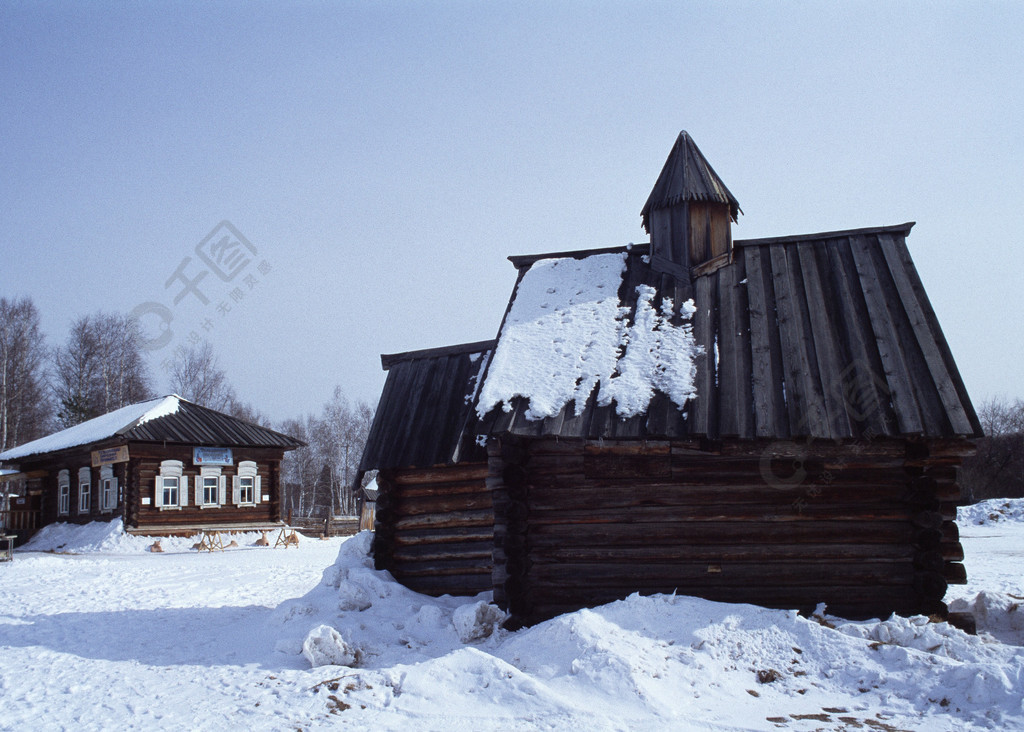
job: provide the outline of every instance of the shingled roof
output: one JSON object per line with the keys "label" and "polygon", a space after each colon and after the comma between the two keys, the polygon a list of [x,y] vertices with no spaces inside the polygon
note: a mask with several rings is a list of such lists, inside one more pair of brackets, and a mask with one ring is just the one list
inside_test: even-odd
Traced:
{"label": "shingled roof", "polygon": [[710,201],[728,204],[731,217],[736,222],[741,211],[738,202],[705,158],[688,133],[681,131],[641,212],[643,226],[650,232],[649,218],[652,211],[670,206],[685,201]]}
{"label": "shingled roof", "polygon": [[128,406],[14,448],[0,454],[0,462],[13,461],[57,451],[117,440],[124,442],[153,442],[224,447],[268,447],[288,450],[303,446],[304,442],[275,431],[190,402],[176,395],[169,395]]}

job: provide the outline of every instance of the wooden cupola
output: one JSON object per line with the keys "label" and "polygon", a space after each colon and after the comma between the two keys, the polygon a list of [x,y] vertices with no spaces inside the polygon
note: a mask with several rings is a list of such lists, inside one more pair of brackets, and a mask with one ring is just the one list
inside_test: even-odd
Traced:
{"label": "wooden cupola", "polygon": [[730,220],[736,222],[741,211],[738,202],[712,168],[687,132],[682,130],[641,213],[643,226],[650,236],[652,264],[655,268],[680,274],[699,273],[728,262],[731,256],[732,244]]}

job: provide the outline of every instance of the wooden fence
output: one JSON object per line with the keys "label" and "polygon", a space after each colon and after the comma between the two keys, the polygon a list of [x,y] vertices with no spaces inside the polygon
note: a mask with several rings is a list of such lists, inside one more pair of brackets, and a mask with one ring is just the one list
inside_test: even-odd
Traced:
{"label": "wooden fence", "polygon": [[313,517],[304,517],[288,516],[288,524],[307,536],[346,536],[353,535],[359,531],[359,516],[333,517],[328,521],[323,518]]}
{"label": "wooden fence", "polygon": [[40,519],[40,511],[36,510],[13,509],[9,510],[0,511],[0,527],[3,531],[18,532],[33,532],[39,527]]}

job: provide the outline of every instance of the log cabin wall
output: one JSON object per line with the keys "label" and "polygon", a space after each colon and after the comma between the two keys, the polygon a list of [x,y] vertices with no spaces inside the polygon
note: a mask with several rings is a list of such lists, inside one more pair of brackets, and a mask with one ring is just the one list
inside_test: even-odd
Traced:
{"label": "log cabin wall", "polygon": [[490,443],[488,482],[493,492],[495,513],[494,600],[511,613],[511,626],[534,623],[564,612],[623,598],[634,592],[687,594],[711,599],[809,611],[825,601],[830,613],[852,618],[921,613],[946,613],[942,599],[948,582],[966,581],[955,522],[956,465],[970,446],[966,441],[916,443],[894,440],[837,445],[833,443],[725,443],[708,452],[697,441],[629,442],[507,438]]}
{"label": "log cabin wall", "polygon": [[[280,520],[280,463],[283,453],[279,448],[233,448],[234,466],[222,466],[222,474],[227,476],[227,503],[216,507],[201,507],[195,505],[195,482],[200,474],[200,467],[193,465],[193,451],[191,446],[165,446],[141,443],[129,445],[131,482],[132,490],[125,507],[126,524],[134,528],[159,528],[163,526],[187,524],[223,524],[227,529],[232,524],[266,523]],[[183,475],[188,477],[188,505],[178,509],[156,507],[155,502],[155,483],[163,460],[179,460],[184,464]],[[237,475],[237,465],[243,461],[255,461],[261,481],[261,496],[266,495],[270,498],[251,506],[237,506],[231,500],[232,487],[230,478]]]}
{"label": "log cabin wall", "polygon": [[[76,450],[72,449],[45,456],[38,460],[27,460],[22,463],[21,469],[26,472],[39,472],[45,474],[33,480],[32,489],[41,491],[40,502],[40,526],[58,522],[84,524],[93,521],[108,521],[123,516],[125,490],[128,471],[128,463],[112,464],[113,476],[118,482],[116,505],[106,509],[101,502],[101,468],[91,466],[91,450]],[[59,473],[67,469],[69,481],[68,513],[59,513]],[[81,468],[89,468],[90,486],[89,507],[87,511],[80,511],[81,486],[79,481]]]}
{"label": "log cabin wall", "polygon": [[377,568],[390,571],[395,578],[410,589],[430,595],[472,595],[491,589],[494,516],[491,496],[487,484],[487,463],[480,462],[448,466],[380,470],[377,476],[378,492],[376,511],[376,528],[372,550]]}

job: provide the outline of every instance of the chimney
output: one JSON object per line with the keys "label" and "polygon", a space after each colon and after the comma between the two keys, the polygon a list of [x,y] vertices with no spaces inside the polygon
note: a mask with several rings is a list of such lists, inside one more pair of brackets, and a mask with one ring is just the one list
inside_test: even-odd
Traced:
{"label": "chimney", "polygon": [[654,268],[680,276],[709,263],[727,263],[731,257],[732,244],[730,220],[736,222],[741,211],[738,202],[712,168],[686,131],[682,130],[641,213],[643,226],[651,237],[651,263]]}

